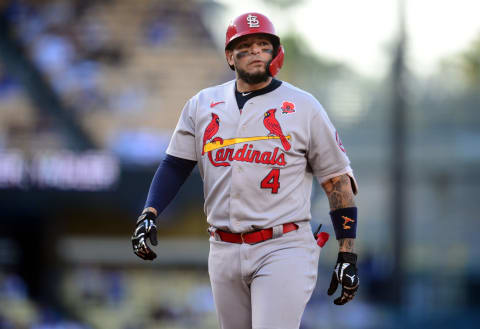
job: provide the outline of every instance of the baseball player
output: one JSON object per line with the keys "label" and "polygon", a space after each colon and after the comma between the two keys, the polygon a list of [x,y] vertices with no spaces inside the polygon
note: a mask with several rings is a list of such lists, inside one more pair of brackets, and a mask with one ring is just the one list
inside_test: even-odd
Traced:
{"label": "baseball player", "polygon": [[340,284],[342,288],[340,296],[333,301],[340,306],[353,299],[359,284],[356,263],[357,256],[353,251],[357,220],[357,209],[354,202],[357,187],[348,158],[337,133],[320,103],[310,94],[288,83],[274,78],[283,65],[284,51],[273,25],[265,15],[251,12],[235,18],[228,27],[226,35],[225,52],[227,63],[236,74],[236,79],[201,91],[186,103],[167,150],[167,154],[152,180],[145,208],[137,221],[132,241],[135,254],[146,260],[153,260],[156,256],[147,243],[157,244],[156,218],[173,198],[194,167],[198,165],[204,186],[205,210],[209,226],[210,246],[208,269],[220,327],[227,329],[261,329],[299,328],[302,314],[316,284],[320,248],[311,229],[310,197],[314,177],[321,183],[328,197],[331,209],[330,215],[339,245],[338,258],[327,295],[332,295]]}

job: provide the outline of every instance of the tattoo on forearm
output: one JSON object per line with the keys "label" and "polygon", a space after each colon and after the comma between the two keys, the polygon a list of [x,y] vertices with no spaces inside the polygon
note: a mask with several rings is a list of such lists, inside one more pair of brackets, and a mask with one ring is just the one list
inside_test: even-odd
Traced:
{"label": "tattoo on forearm", "polygon": [[354,200],[354,196],[349,176],[347,175],[342,175],[333,178],[322,184],[328,198],[331,210],[334,210],[342,208],[353,207],[355,206]]}
{"label": "tattoo on forearm", "polygon": [[354,244],[354,239],[350,238],[339,239],[339,251],[342,252],[353,252]]}

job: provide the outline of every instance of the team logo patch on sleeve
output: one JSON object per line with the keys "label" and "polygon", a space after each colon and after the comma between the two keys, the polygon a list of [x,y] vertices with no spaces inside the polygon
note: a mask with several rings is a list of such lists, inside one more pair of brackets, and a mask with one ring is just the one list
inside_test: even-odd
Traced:
{"label": "team logo patch on sleeve", "polygon": [[287,114],[296,112],[295,111],[295,104],[291,102],[285,101],[284,101],[281,108],[282,110],[282,114]]}

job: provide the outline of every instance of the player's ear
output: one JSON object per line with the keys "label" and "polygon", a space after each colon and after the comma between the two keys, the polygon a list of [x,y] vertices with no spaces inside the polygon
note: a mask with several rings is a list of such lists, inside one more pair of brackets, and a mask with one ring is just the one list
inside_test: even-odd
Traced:
{"label": "player's ear", "polygon": [[233,66],[234,64],[233,55],[233,51],[229,49],[226,49],[225,52],[226,59],[228,64],[230,65],[228,66]]}

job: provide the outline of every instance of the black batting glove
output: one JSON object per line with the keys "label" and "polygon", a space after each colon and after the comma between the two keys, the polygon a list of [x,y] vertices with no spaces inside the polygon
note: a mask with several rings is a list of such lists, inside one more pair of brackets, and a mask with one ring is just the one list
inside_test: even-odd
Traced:
{"label": "black batting glove", "polygon": [[345,252],[339,252],[336,265],[332,277],[328,291],[328,295],[331,296],[337,289],[339,282],[342,286],[341,296],[334,300],[334,304],[339,305],[343,305],[353,299],[357,290],[359,286],[359,277],[358,277],[356,264],[357,260],[357,256],[355,253]]}
{"label": "black batting glove", "polygon": [[149,238],[151,244],[155,246],[158,244],[157,237],[157,228],[155,222],[156,217],[153,212],[147,211],[138,217],[136,224],[136,227],[131,239],[134,253],[139,257],[145,260],[152,260],[156,258],[156,254],[150,248],[146,243]]}

